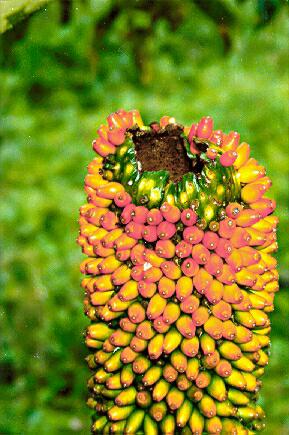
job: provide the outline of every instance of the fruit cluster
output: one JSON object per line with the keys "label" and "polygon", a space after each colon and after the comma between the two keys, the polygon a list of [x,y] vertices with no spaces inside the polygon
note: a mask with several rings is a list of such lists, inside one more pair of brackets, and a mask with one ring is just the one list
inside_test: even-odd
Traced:
{"label": "fruit cluster", "polygon": [[[121,110],[108,117],[108,126],[101,126],[93,146],[98,155],[89,165],[85,183],[89,202],[80,209],[80,233],[78,241],[87,257],[81,264],[81,272],[86,275],[82,282],[85,293],[85,311],[91,322],[86,331],[86,344],[93,352],[86,358],[93,374],[88,383],[90,394],[88,405],[96,411],[92,427],[92,433],[157,434],[173,434],[180,431],[184,434],[251,434],[264,428],[264,412],[256,402],[264,369],[268,362],[270,323],[268,313],[272,311],[274,296],[279,287],[276,260],[270,255],[277,249],[276,236],[277,218],[271,215],[275,207],[274,201],[263,196],[272,184],[261,165],[249,156],[249,144],[239,142],[239,135],[234,132],[226,135],[219,130],[214,132],[211,117],[204,118],[197,124],[183,130],[188,146],[188,158],[203,159],[203,172],[194,181],[195,188],[193,196],[187,183],[181,194],[172,193],[170,181],[156,192],[157,177],[150,185],[149,173],[136,177],[133,185],[123,178],[125,170],[136,157],[134,152],[129,161],[126,148],[117,162],[113,157],[131,135],[131,128],[145,129],[138,112]],[[227,190],[218,174],[229,167],[231,180],[235,187],[219,201],[215,197]],[[159,123],[149,127],[159,132],[175,122],[173,118],[163,117]],[[117,177],[111,165],[116,166],[126,154],[121,178]]]}

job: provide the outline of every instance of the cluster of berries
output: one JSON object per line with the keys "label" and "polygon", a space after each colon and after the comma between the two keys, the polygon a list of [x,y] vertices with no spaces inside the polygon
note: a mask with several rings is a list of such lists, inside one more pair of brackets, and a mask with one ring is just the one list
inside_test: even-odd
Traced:
{"label": "cluster of berries", "polygon": [[[220,157],[211,150],[224,146],[220,160],[223,165],[233,165],[241,190],[240,202],[227,203],[222,221],[211,221],[207,230],[201,224],[196,207],[181,209],[173,203],[165,202],[158,208],[149,208],[134,203],[132,198],[121,183],[102,178],[103,157],[113,152],[124,140],[126,128],[130,128],[133,121],[143,125],[136,111],[110,115],[108,126],[94,143],[94,147],[101,156],[94,159],[89,166],[89,173],[85,180],[88,203],[80,208],[80,233],[78,241],[87,257],[81,264],[81,272],[86,275],[82,282],[85,293],[85,312],[92,322],[87,329],[86,344],[93,351],[86,360],[94,373],[88,383],[90,394],[88,405],[97,412],[92,427],[94,433],[174,434],[180,428],[186,433],[203,434],[251,434],[263,428],[264,412],[256,402],[264,369],[268,362],[270,323],[268,313],[272,311],[275,293],[278,289],[278,277],[276,261],[271,254],[277,249],[276,236],[277,218],[270,215],[276,206],[273,201],[263,196],[271,184],[263,169],[254,159],[249,159],[248,144],[239,144],[238,134],[225,135],[220,131],[212,131],[211,118],[203,118],[199,124],[187,129],[192,151],[196,152],[192,138],[210,139],[212,145],[206,150],[211,159]],[[165,116],[159,125],[175,121]]]}

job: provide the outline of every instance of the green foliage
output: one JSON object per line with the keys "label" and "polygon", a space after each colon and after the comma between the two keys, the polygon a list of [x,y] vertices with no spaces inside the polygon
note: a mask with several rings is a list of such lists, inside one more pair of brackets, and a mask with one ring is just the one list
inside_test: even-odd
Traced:
{"label": "green foliage", "polygon": [[4,34],[1,40],[0,92],[1,98],[1,157],[2,195],[0,215],[2,232],[1,319],[2,323],[0,369],[1,374],[0,433],[57,433],[62,431],[88,433],[89,413],[85,406],[87,370],[83,361],[86,354],[82,334],[87,322],[82,313],[82,291],[79,287],[78,265],[82,257],[76,244],[78,208],[85,200],[82,186],[87,164],[93,156],[90,145],[98,125],[104,121],[107,114],[119,108],[138,108],[147,122],[166,114],[174,116],[179,122],[190,123],[205,115],[213,115],[217,127],[228,131],[232,128],[240,132],[242,138],[251,144],[253,155],[268,168],[268,174],[274,180],[271,195],[278,203],[277,212],[281,219],[279,232],[280,250],[278,254],[283,291],[276,296],[276,310],[273,314],[272,357],[265,378],[261,397],[268,415],[266,433],[286,433],[289,429],[286,399],[289,393],[289,379],[284,379],[289,361],[287,340],[289,303],[285,288],[288,284],[289,252],[287,248],[288,214],[288,170],[289,166],[286,93],[288,82],[288,21],[285,8],[278,4],[269,24],[261,26],[256,1],[221,1],[229,13],[225,23],[193,2],[172,0],[168,2],[135,2],[90,0],[85,2],[69,2],[69,9],[63,11],[64,3],[51,2],[48,7]]}
{"label": "green foliage", "polygon": [[50,0],[11,0],[7,1],[2,1],[0,4],[0,33],[4,33],[6,31],[11,29],[20,21],[24,19],[31,14],[45,6]]}

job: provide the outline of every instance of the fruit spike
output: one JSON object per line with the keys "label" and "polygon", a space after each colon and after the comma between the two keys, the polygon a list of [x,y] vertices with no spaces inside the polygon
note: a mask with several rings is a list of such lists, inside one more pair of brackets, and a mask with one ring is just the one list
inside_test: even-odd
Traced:
{"label": "fruit spike", "polygon": [[85,341],[91,353],[86,359],[93,375],[88,382],[89,393],[88,406],[94,410],[92,433],[156,434],[186,434],[233,433],[252,434],[264,428],[264,413],[256,401],[262,375],[269,359],[270,333],[270,319],[275,293],[278,289],[278,276],[275,259],[271,254],[277,249],[276,236],[277,218],[271,215],[276,203],[264,196],[272,184],[263,167],[250,156],[250,145],[240,141],[239,134],[233,131],[228,134],[213,129],[213,118],[205,117],[190,127],[184,128],[167,115],[146,128],[138,111],[120,110],[108,116],[107,124],[100,127],[92,148],[98,154],[88,166],[85,187],[88,203],[80,208],[78,243],[87,256],[80,268],[85,277],[81,283],[85,293],[84,311],[91,321],[86,331]]}

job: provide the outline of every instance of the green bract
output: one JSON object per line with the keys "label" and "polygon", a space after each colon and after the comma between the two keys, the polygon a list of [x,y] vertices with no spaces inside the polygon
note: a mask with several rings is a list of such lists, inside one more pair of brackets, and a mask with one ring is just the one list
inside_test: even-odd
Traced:
{"label": "green bract", "polygon": [[[179,181],[172,181],[168,170],[150,171],[142,171],[141,166],[137,159],[137,155],[132,136],[128,131],[125,142],[118,147],[116,153],[106,157],[104,165],[104,175],[115,181],[120,182],[130,194],[135,205],[144,205],[149,208],[159,207],[162,203],[167,202],[177,205],[181,209],[187,208],[193,204],[197,211],[199,216],[204,219],[207,224],[216,219],[220,218],[224,207],[229,203],[240,199],[240,185],[237,179],[235,171],[232,167],[225,167],[220,164],[219,159],[211,160],[203,153],[197,155],[190,152],[188,139],[183,135],[186,152],[187,157],[196,165],[197,161],[202,162],[202,167],[200,171],[194,170],[194,164],[192,164],[193,170],[184,174]],[[205,145],[209,146],[209,142],[204,142]]]}

